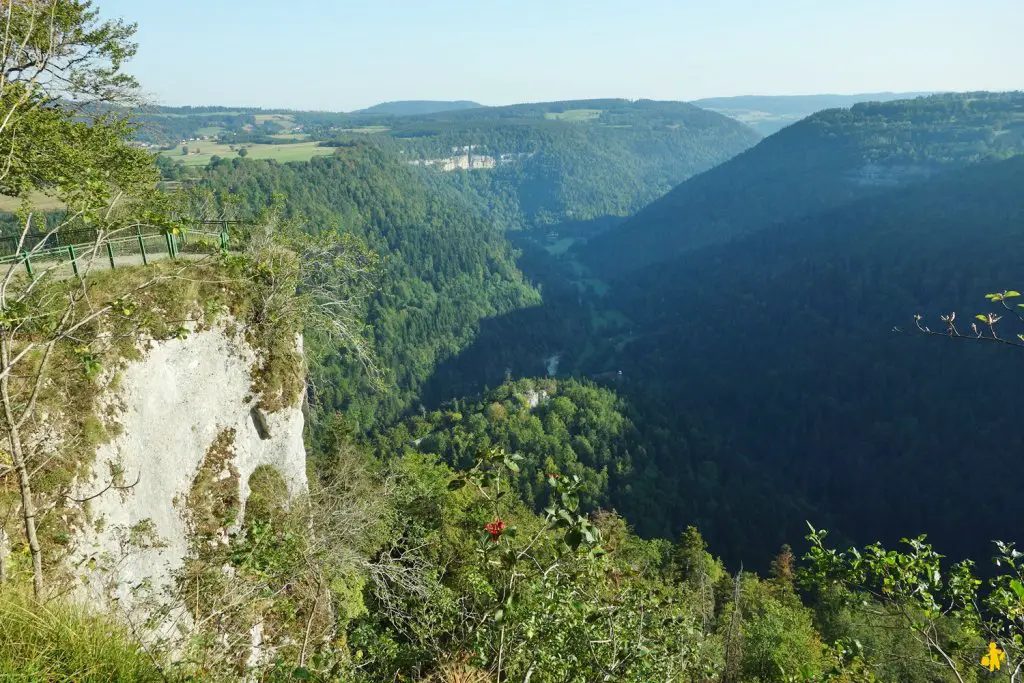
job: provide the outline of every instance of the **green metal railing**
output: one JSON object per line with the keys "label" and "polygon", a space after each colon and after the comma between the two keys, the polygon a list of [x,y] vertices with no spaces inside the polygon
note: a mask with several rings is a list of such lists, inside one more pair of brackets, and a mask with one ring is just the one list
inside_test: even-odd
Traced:
{"label": "green metal railing", "polygon": [[[21,241],[22,249],[16,252],[16,247],[7,249],[8,253],[0,256],[0,265],[23,264],[29,277],[34,279],[38,267],[45,263],[70,263],[74,276],[81,277],[80,262],[87,258],[92,261],[105,260],[111,269],[131,265],[147,265],[156,257],[176,259],[183,255],[227,251],[230,241],[226,221],[195,223],[204,228],[219,226],[219,231],[207,229],[187,229],[174,232],[162,230],[138,228],[134,234],[119,233],[114,237],[97,239],[98,233],[88,230],[70,231],[62,233],[28,235]],[[0,244],[0,250],[9,245]],[[12,238],[3,238],[4,243]]]}

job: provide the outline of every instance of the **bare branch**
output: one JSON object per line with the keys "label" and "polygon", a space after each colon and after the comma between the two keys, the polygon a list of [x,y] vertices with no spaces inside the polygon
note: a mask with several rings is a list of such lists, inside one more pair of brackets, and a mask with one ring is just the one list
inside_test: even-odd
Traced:
{"label": "bare branch", "polygon": [[138,484],[141,479],[141,470],[140,470],[134,482],[129,485],[116,485],[113,479],[109,482],[105,488],[98,492],[81,499],[74,498],[69,496],[68,499],[74,502],[82,504],[98,498],[111,490],[120,491],[127,491],[132,489]]}

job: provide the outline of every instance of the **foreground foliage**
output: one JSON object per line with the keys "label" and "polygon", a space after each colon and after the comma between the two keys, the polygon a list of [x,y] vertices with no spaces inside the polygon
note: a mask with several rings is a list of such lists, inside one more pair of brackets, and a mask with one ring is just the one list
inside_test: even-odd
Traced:
{"label": "foreground foliage", "polygon": [[163,672],[126,629],[115,620],[91,613],[84,609],[57,602],[41,606],[22,591],[9,587],[0,590],[0,680],[94,681],[155,681],[164,679]]}
{"label": "foreground foliage", "polygon": [[368,615],[353,623],[349,643],[361,680],[379,681],[421,677],[462,660],[500,680],[577,681],[604,679],[631,681],[700,679],[730,670],[745,680],[786,680],[785,675],[813,674],[823,671],[824,651],[811,623],[811,613],[799,603],[789,575],[763,581],[748,573],[734,579],[706,551],[698,533],[691,529],[679,544],[637,539],[617,514],[579,515],[579,478],[551,471],[547,477],[552,502],[539,516],[507,493],[523,460],[491,448],[467,471],[458,475],[420,455],[408,455],[395,463],[398,533],[385,552],[408,567],[407,582],[374,586],[368,597]]}

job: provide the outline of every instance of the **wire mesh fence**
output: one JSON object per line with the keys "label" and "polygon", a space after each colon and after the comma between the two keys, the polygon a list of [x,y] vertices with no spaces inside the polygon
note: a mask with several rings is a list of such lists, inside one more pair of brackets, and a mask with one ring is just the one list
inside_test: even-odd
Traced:
{"label": "wire mesh fence", "polygon": [[48,250],[75,245],[94,243],[99,235],[97,229],[81,228],[62,229],[52,233],[46,232],[29,233],[25,235],[17,234],[0,236],[0,257],[11,257],[23,251],[28,252],[40,250]]}
{"label": "wire mesh fence", "polygon": [[[119,230],[104,235],[93,229],[60,230],[55,232],[12,236],[0,236],[0,265],[22,265],[29,277],[35,277],[39,271],[54,272],[58,275],[80,276],[97,268],[112,269],[125,266],[147,265],[152,261],[181,258],[193,258],[228,249],[229,239],[226,224],[220,225],[221,230],[188,229],[171,232],[157,229],[136,229],[134,233]],[[213,226],[202,224],[200,228]]]}

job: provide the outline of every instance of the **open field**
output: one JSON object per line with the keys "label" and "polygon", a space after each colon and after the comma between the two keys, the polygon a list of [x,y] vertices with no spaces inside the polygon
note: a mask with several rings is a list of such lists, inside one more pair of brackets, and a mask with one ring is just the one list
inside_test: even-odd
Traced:
{"label": "open field", "polygon": [[183,118],[191,116],[198,117],[213,117],[232,116],[243,115],[245,112],[238,111],[208,112],[183,114],[185,113],[153,112],[154,111],[144,112],[151,116],[158,117]]}
{"label": "open field", "polygon": [[574,109],[563,112],[551,112],[545,113],[545,118],[551,120],[557,120],[569,122],[583,122],[593,120],[599,118],[603,110],[595,109]]}
{"label": "open field", "polygon": [[182,155],[180,146],[159,153],[189,166],[207,166],[214,155],[228,160],[238,156],[237,150],[242,146],[248,149],[247,157],[254,159],[274,159],[280,162],[297,161],[307,161],[315,156],[328,155],[334,152],[334,147],[319,147],[316,142],[297,142],[293,144],[268,145],[264,144],[230,145],[209,141],[189,143],[190,155]]}
{"label": "open field", "polygon": [[[31,197],[35,209],[41,211],[50,211],[62,209],[64,205],[58,199],[37,193]],[[0,195],[0,213],[14,213],[21,207],[21,200],[17,198]]]}
{"label": "open field", "polygon": [[288,129],[292,128],[295,124],[293,115],[287,114],[255,114],[254,118],[256,125],[261,125],[268,121],[272,121]]}
{"label": "open field", "polygon": [[349,128],[344,128],[340,129],[340,132],[362,134],[375,134],[387,132],[391,130],[389,126],[373,125]]}

